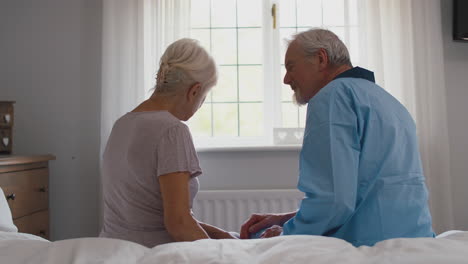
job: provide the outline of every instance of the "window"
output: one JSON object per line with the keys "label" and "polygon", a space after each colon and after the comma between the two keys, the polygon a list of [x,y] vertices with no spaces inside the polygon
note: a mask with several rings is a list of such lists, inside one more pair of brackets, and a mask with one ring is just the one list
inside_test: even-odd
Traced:
{"label": "window", "polygon": [[[218,65],[219,73],[219,82],[208,95],[204,104],[189,122],[195,143],[199,147],[239,145],[243,146],[272,145],[274,141],[273,132],[275,128],[288,128],[284,131],[302,131],[305,125],[306,107],[297,107],[292,100],[292,92],[289,86],[282,84],[285,71],[283,62],[286,49],[286,40],[296,33],[315,27],[325,27],[336,33],[349,48],[352,61],[356,64],[359,60],[359,27],[357,17],[357,0],[281,0],[277,1],[265,0],[191,0],[191,37],[199,40],[204,47],[213,55]],[[297,136],[295,140],[288,142],[301,143],[301,138]],[[276,28],[274,22],[273,9],[276,9]]]}

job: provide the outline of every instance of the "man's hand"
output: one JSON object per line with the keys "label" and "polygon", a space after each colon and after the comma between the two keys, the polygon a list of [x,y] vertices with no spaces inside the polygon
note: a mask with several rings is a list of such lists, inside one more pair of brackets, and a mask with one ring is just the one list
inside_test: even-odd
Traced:
{"label": "man's hand", "polygon": [[[250,234],[258,232],[263,229],[271,227],[275,225],[281,225],[284,223],[283,219],[285,215],[273,214],[254,214],[241,226],[240,237],[242,239],[246,239],[250,238]],[[263,233],[266,233],[267,229],[266,231]]]}
{"label": "man's hand", "polygon": [[223,230],[223,229],[198,221],[199,225],[203,228],[210,238],[215,239],[238,239],[238,237],[232,234],[234,234],[235,233],[228,232]]}
{"label": "man's hand", "polygon": [[280,235],[283,229],[282,227],[277,225],[273,225],[273,226],[265,230],[260,236],[260,238],[268,238],[278,236]]}

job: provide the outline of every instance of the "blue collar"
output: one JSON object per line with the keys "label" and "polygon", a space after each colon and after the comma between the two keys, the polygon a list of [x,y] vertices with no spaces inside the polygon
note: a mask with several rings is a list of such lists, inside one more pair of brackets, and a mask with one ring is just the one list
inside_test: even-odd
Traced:
{"label": "blue collar", "polygon": [[348,70],[336,76],[334,79],[343,78],[361,78],[375,83],[374,73],[371,71],[367,70],[363,68],[358,67],[354,67],[354,68]]}

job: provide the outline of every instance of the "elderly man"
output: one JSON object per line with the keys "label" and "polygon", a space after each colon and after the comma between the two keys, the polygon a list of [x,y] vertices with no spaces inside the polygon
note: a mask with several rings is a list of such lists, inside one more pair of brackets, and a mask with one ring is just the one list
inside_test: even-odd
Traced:
{"label": "elderly man", "polygon": [[253,215],[241,227],[241,238],[304,234],[329,236],[343,239],[356,246],[365,245],[372,245],[381,240],[399,237],[433,237],[431,217],[428,207],[428,194],[421,165],[415,123],[404,106],[382,88],[375,84],[373,73],[362,68],[352,66],[347,49],[341,40],[332,32],[322,29],[313,29],[296,35],[290,43],[285,56],[285,66],[287,71],[284,77],[284,83],[290,85],[294,92],[297,103],[308,105],[303,145],[300,155],[298,189],[306,194],[295,213]]}

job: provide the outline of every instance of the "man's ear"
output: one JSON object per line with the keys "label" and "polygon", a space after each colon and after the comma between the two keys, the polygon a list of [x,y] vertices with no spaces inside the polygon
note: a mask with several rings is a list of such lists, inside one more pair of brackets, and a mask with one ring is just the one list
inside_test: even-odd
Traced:
{"label": "man's ear", "polygon": [[325,49],[321,48],[320,48],[317,53],[318,60],[319,64],[319,68],[322,70],[327,68],[329,64],[329,60],[328,55]]}
{"label": "man's ear", "polygon": [[202,88],[200,83],[196,83],[190,87],[187,92],[187,99],[190,101],[194,100],[194,98],[195,98],[202,92]]}

